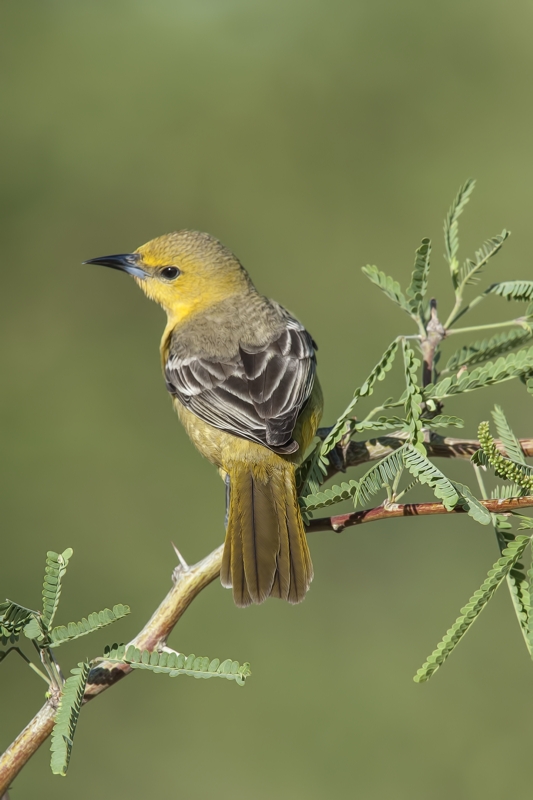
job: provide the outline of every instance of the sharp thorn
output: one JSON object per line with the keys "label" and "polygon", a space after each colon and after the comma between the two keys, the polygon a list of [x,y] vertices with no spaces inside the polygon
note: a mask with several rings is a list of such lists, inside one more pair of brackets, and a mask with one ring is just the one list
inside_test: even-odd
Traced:
{"label": "sharp thorn", "polygon": [[173,548],[175,552],[181,566],[183,570],[188,571],[189,571],[190,567],[189,566],[183,557],[179,550],[173,542],[171,542]]}

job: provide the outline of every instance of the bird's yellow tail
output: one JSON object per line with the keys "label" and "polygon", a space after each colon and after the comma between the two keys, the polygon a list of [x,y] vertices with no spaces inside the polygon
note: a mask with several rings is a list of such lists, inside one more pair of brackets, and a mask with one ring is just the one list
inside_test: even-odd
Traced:
{"label": "bird's yellow tail", "polygon": [[269,467],[268,474],[256,465],[248,463],[235,464],[229,471],[230,483],[230,495],[229,516],[221,572],[221,581],[224,587],[233,587],[234,602],[241,607],[262,602],[269,597],[278,597],[295,604],[303,600],[313,576],[313,569],[297,498],[293,464],[280,458],[276,464]]}

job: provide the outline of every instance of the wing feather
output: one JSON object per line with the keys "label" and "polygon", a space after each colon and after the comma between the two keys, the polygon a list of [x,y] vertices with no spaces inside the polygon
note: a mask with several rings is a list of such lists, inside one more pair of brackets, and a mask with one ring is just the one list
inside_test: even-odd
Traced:
{"label": "wing feather", "polygon": [[316,369],[315,343],[300,323],[285,312],[285,328],[275,338],[263,345],[241,343],[238,352],[231,358],[219,359],[204,354],[184,357],[171,347],[165,367],[165,376],[168,390],[199,418],[215,427],[237,436],[257,442],[277,452],[284,453],[294,452],[299,446],[291,438],[296,421],[311,393]]}

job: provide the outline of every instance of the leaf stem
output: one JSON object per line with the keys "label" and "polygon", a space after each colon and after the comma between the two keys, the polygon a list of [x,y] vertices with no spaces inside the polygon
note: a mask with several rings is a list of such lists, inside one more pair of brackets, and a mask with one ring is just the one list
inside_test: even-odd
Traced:
{"label": "leaf stem", "polygon": [[468,306],[460,313],[458,313],[463,301],[462,295],[456,295],[456,301],[452,310],[444,325],[447,332],[453,323],[468,310]]}
{"label": "leaf stem", "polygon": [[39,653],[41,662],[43,665],[49,677],[49,683],[59,694],[62,690],[64,680],[60,670],[51,651],[47,648],[39,648],[35,642],[34,643]]}
{"label": "leaf stem", "polygon": [[481,495],[483,499],[487,499],[488,496],[480,467],[476,464],[472,464],[476,477]]}
{"label": "leaf stem", "polygon": [[515,318],[517,319],[509,320],[504,322],[487,324],[456,329],[451,330],[447,330],[447,336],[472,332],[497,328],[513,326],[514,325],[521,326],[524,318]]}
{"label": "leaf stem", "polygon": [[462,302],[462,297],[456,303],[446,322],[444,327],[448,331],[460,318],[471,310],[481,302],[488,294],[484,293],[475,298],[459,312]]}
{"label": "leaf stem", "polygon": [[4,653],[3,658],[7,657],[8,654],[13,651],[18,653],[19,655],[35,673],[45,681],[47,685],[50,685],[50,681],[46,674],[41,671],[23,652],[20,648],[16,646],[12,646]]}

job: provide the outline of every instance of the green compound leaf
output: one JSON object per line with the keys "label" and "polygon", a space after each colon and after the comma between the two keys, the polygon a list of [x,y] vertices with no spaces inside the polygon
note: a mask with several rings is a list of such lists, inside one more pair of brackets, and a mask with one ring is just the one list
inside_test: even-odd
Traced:
{"label": "green compound leaf", "polygon": [[107,647],[104,652],[104,660],[117,663],[126,663],[135,669],[146,669],[156,673],[162,673],[174,677],[181,675],[188,675],[199,679],[222,678],[235,681],[238,685],[242,686],[251,674],[250,666],[247,662],[241,665],[236,661],[229,659],[222,662],[218,658],[211,660],[207,657],[197,657],[193,654],[187,656],[183,654],[167,650],[160,652],[146,650],[142,651],[132,645],[128,646],[115,644],[111,647]]}
{"label": "green compound leaf", "polygon": [[54,618],[59,602],[61,590],[61,583],[66,571],[69,560],[74,552],[69,548],[60,555],[50,550],[47,554],[45,573],[42,595],[43,603],[42,622],[45,628],[50,628]]}
{"label": "green compound leaf", "polygon": [[392,367],[398,348],[398,341],[394,340],[388,347],[376,365],[372,370],[363,384],[356,389],[352,400],[344,411],[339,417],[321,446],[321,454],[325,458],[330,451],[334,448],[347,432],[350,428],[349,427],[355,406],[361,397],[367,397],[373,394],[374,387],[376,382],[384,380],[386,374]]}
{"label": "green compound leaf", "polygon": [[350,481],[350,485],[357,483],[355,491],[352,495],[354,500],[354,507],[368,503],[371,498],[387,487],[391,487],[396,477],[402,472],[404,464],[404,452],[407,445],[403,445],[378,462],[365,473],[359,482],[354,481]]}
{"label": "green compound leaf", "polygon": [[460,428],[464,427],[464,420],[455,416],[441,415],[437,415],[430,419],[423,418],[422,423],[425,428],[436,429],[444,427],[455,427]]}
{"label": "green compound leaf", "polygon": [[343,482],[340,486],[336,485],[321,492],[320,491],[300,498],[300,505],[304,512],[310,512],[325,507],[339,503],[347,499],[353,498],[357,492],[359,484],[354,480],[347,482]]}
{"label": "green compound leaf", "polygon": [[415,682],[426,682],[444,662],[455,648],[492,597],[496,590],[509,573],[515,563],[519,560],[530,541],[529,536],[517,536],[515,540],[511,542],[489,572],[487,578],[462,609],[460,615],[433,652],[414,677]]}
{"label": "green compound leaf", "polygon": [[499,405],[495,405],[492,415],[496,426],[498,435],[504,447],[509,458],[518,463],[525,464],[525,459],[521,445],[509,425],[502,409]]}
{"label": "green compound leaf", "polygon": [[419,359],[415,358],[413,350],[409,346],[404,338],[402,345],[406,381],[405,410],[409,441],[415,449],[419,450],[424,456],[426,452],[424,444],[424,436],[422,427],[421,414],[422,398],[421,391],[418,384],[417,374],[421,363]]}
{"label": "green compound leaf", "polygon": [[477,465],[484,466],[488,463],[493,469],[496,475],[507,480],[512,481],[524,490],[529,494],[533,492],[533,468],[523,463],[518,463],[504,457],[497,449],[493,438],[490,433],[488,422],[483,422],[479,424],[478,432],[478,436],[481,446],[481,450],[476,451],[472,456],[471,460]]}
{"label": "green compound leaf", "polygon": [[0,603],[0,642],[3,644],[11,643],[12,644],[19,640],[21,634],[26,628],[37,616],[37,612],[6,599],[5,602]]}
{"label": "green compound leaf", "polygon": [[460,495],[452,482],[430,461],[421,453],[410,445],[406,445],[403,451],[403,458],[405,466],[412,475],[422,484],[430,485],[436,497],[441,500],[447,510],[451,510],[457,505],[460,500]]}
{"label": "green compound leaf", "polygon": [[[494,487],[491,491],[491,499],[507,499],[520,496],[523,491],[520,487],[513,483],[508,484],[501,484]],[[486,463],[482,466],[489,466],[488,462],[485,458]],[[484,457],[482,450],[480,454]],[[507,519],[504,516],[503,519]]]}
{"label": "green compound leaf", "polygon": [[424,238],[415,255],[415,262],[410,284],[406,292],[408,305],[412,315],[423,320],[423,303],[427,290],[428,281],[430,266],[431,242],[429,238]]}
{"label": "green compound leaf", "polygon": [[395,430],[402,430],[406,429],[406,420],[398,417],[393,417],[389,418],[382,416],[377,419],[366,419],[354,422],[353,427],[353,432],[360,433],[372,430],[374,431]]}
{"label": "green compound leaf", "polygon": [[395,451],[384,458],[369,469],[363,476],[360,481],[352,480],[334,486],[321,492],[314,493],[300,498],[300,506],[305,513],[336,504],[348,499],[352,498],[355,506],[366,503],[387,486],[391,486],[395,478],[403,469],[403,445]]}
{"label": "green compound leaf", "polygon": [[399,283],[373,265],[367,265],[362,268],[363,273],[368,277],[370,281],[380,288],[384,292],[386,296],[401,307],[405,311],[411,315],[411,309],[409,304],[400,287]]}
{"label": "green compound leaf", "polygon": [[494,362],[490,362],[471,371],[465,371],[456,376],[450,376],[443,379],[436,384],[430,384],[422,390],[424,400],[434,399],[441,400],[447,397],[474,390],[506,381],[516,377],[527,375],[533,370],[533,347],[522,349],[515,353],[510,353],[506,358],[500,357]]}
{"label": "green compound leaf", "polygon": [[491,514],[474,496],[466,485],[454,481],[450,481],[458,493],[460,497],[458,504],[474,519],[481,524],[486,525],[491,524]]}
{"label": "green compound leaf", "polygon": [[67,641],[71,641],[86,635],[106,626],[114,622],[130,613],[130,607],[122,604],[116,604],[111,611],[109,607],[99,612],[94,612],[77,623],[72,622],[65,626],[57,626],[50,631],[51,647],[55,647],[60,645]]}
{"label": "green compound leaf", "polygon": [[[373,392],[375,383],[384,379],[387,373],[391,368],[398,349],[398,344],[396,340],[391,343],[365,381],[355,392],[352,400],[336,422],[323,442],[319,442],[297,471],[296,480],[300,495],[304,497],[316,494],[324,481],[327,474],[328,460],[328,453],[340,442],[342,438],[351,434],[357,423],[352,420],[354,409],[360,398],[370,396]],[[304,522],[306,522],[305,511],[304,512]]]}
{"label": "green compound leaf", "polygon": [[490,515],[479,501],[474,497],[466,486],[451,481],[431,462],[411,445],[405,444],[378,462],[367,471],[360,481],[352,480],[319,492],[300,498],[300,504],[305,513],[339,503],[352,497],[355,507],[368,503],[371,498],[387,487],[391,487],[396,478],[405,466],[418,483],[429,485],[438,499],[442,501],[445,507],[450,510],[459,504],[477,521],[486,524],[490,523]]}
{"label": "green compound leaf", "polygon": [[[530,584],[523,564],[518,560],[506,576],[506,580],[516,616],[529,654],[533,656],[532,642],[529,635],[528,624],[529,607],[531,602],[530,591]],[[494,514],[491,515],[499,549],[501,554],[516,539],[506,516]],[[519,487],[511,486],[499,487],[500,490],[515,489],[514,497],[519,491]],[[505,492],[493,490],[490,495],[496,499]],[[519,530],[530,527],[527,523],[523,528],[519,525]]]}
{"label": "green compound leaf", "polygon": [[[409,426],[407,420],[399,417],[386,417],[382,416],[376,419],[364,419],[353,423],[353,432],[358,433],[363,433],[367,431],[383,431],[387,430],[404,431],[409,431]],[[437,415],[431,418],[421,417],[422,428],[435,429],[450,427],[455,427],[460,428],[464,427],[464,420],[456,416],[444,415]]]}
{"label": "green compound leaf", "polygon": [[501,234],[487,240],[475,254],[474,260],[468,259],[460,270],[459,279],[459,291],[461,291],[468,285],[475,284],[480,278],[480,273],[491,257],[498,253],[502,246],[505,240],[509,237],[510,233],[504,229]]}
{"label": "green compound leaf", "polygon": [[30,621],[24,628],[24,635],[28,638],[34,640],[39,643],[45,639],[45,633],[41,624],[40,619],[40,615],[35,615]]}
{"label": "green compound leaf", "polygon": [[53,728],[51,746],[51,769],[53,773],[65,776],[67,772],[70,760],[75,732],[80,712],[90,667],[87,662],[79,662],[78,667],[71,670],[71,676],[65,682]]}
{"label": "green compound leaf", "polygon": [[523,280],[517,280],[513,281],[506,281],[492,284],[486,291],[485,294],[495,294],[511,300],[520,301],[528,301],[533,300],[533,281]]}
{"label": "green compound leaf", "polygon": [[468,179],[460,189],[453,203],[449,210],[444,222],[445,257],[449,264],[454,288],[457,288],[458,282],[457,278],[459,269],[457,258],[459,244],[458,237],[458,220],[470,198],[470,196],[475,186],[475,179]]}
{"label": "green compound leaf", "polygon": [[532,562],[528,571],[526,580],[522,585],[522,599],[525,610],[525,628],[526,642],[529,651],[533,658],[533,598],[531,592],[531,587],[533,587],[533,562]]}
{"label": "green compound leaf", "polygon": [[511,331],[499,334],[487,339],[477,341],[463,347],[452,355],[448,361],[444,372],[455,372],[463,366],[470,366],[482,363],[494,358],[502,355],[524,344],[532,338],[533,334],[527,330],[521,329],[512,329]]}

